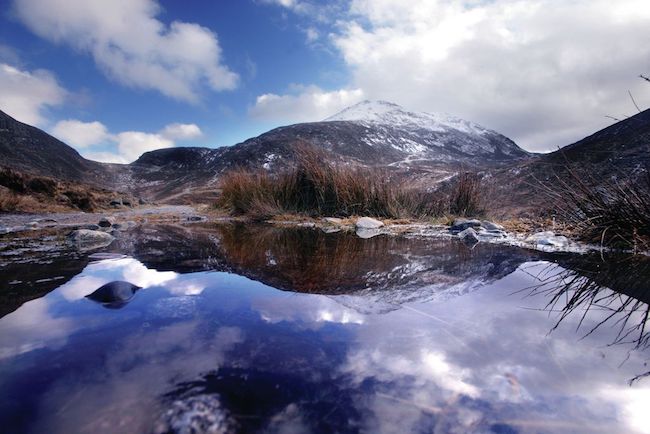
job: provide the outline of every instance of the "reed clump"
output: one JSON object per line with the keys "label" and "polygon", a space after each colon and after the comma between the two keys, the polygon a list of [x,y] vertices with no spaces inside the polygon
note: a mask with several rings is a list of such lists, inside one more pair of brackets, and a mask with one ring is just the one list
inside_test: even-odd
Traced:
{"label": "reed clump", "polygon": [[610,247],[630,249],[637,251],[647,251],[650,247],[650,174],[647,168],[639,173],[619,173],[615,170],[607,171],[616,175],[597,178],[588,171],[579,169],[574,165],[567,161],[561,172],[542,184],[543,190],[552,201],[553,207],[559,219],[569,224],[577,237],[585,241]]}
{"label": "reed clump", "polygon": [[439,217],[451,213],[458,215],[478,215],[484,211],[478,202],[480,180],[460,175],[458,187],[452,188],[451,193],[440,190],[427,192],[411,188],[394,178],[386,171],[333,163],[325,157],[324,152],[311,148],[303,148],[297,153],[295,165],[290,169],[274,174],[261,170],[234,169],[224,175],[220,181],[221,194],[216,205],[234,215],[243,215],[258,220],[264,220],[279,214],[302,214],[312,216],[332,216],[345,217],[360,215],[397,219],[410,218]]}

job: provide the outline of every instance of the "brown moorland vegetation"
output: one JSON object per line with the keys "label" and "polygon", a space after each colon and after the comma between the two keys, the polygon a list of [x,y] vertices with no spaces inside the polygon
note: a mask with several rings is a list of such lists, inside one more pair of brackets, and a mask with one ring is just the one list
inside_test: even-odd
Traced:
{"label": "brown moorland vegetation", "polygon": [[410,218],[439,217],[445,215],[476,216],[485,214],[485,208],[482,204],[480,178],[472,174],[461,173],[449,190],[422,191],[410,188],[403,182],[391,178],[387,172],[381,170],[344,165],[335,165],[329,161],[323,151],[301,146],[297,153],[295,166],[281,173],[271,174],[264,170],[233,169],[222,177],[220,185],[222,191],[216,205],[233,215],[247,216],[255,220],[265,220],[280,214],[299,214],[311,216],[330,216],[347,217],[355,215],[362,215],[393,219]]}
{"label": "brown moorland vegetation", "polygon": [[115,192],[90,187],[82,184],[56,180],[51,178],[26,174],[12,169],[0,167],[0,212],[57,212],[75,210],[90,212],[102,209],[108,208],[112,199],[123,196]]}

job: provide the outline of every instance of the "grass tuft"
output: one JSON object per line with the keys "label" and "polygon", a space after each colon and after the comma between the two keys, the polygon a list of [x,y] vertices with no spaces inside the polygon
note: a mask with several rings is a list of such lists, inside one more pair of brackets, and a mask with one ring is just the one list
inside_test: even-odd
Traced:
{"label": "grass tuft", "polygon": [[480,205],[480,179],[463,173],[459,178],[459,185],[454,188],[451,195],[440,191],[426,192],[410,188],[402,182],[391,178],[390,173],[386,171],[343,165],[336,165],[328,160],[324,151],[302,145],[297,152],[295,167],[273,175],[263,170],[235,169],[223,175],[220,183],[221,193],[216,205],[233,215],[244,215],[256,220],[266,220],[275,215],[288,214],[302,214],[310,216],[329,216],[346,217],[362,215],[393,219],[437,217],[453,213],[466,216],[482,214],[484,210]]}

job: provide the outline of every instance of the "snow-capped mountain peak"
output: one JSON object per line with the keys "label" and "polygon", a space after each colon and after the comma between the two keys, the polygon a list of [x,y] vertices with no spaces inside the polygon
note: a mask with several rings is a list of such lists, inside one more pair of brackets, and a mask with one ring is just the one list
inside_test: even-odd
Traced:
{"label": "snow-capped mountain peak", "polygon": [[418,112],[411,112],[394,103],[380,100],[374,101],[366,100],[347,108],[325,120],[325,122],[336,121],[351,121],[365,123],[382,124],[396,127],[421,129],[442,132],[452,129],[471,134],[484,134],[489,130],[477,124],[446,114]]}

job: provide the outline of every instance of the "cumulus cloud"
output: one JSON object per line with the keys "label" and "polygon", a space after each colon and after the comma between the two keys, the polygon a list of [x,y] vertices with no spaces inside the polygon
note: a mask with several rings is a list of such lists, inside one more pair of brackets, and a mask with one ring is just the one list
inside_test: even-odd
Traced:
{"label": "cumulus cloud", "polygon": [[249,114],[255,118],[290,123],[321,120],[346,107],[361,101],[364,97],[364,92],[360,89],[344,89],[332,91],[325,91],[315,86],[293,86],[292,93],[280,95],[270,93],[258,96],[254,106],[249,109]]}
{"label": "cumulus cloud", "polygon": [[174,146],[174,142],[158,134],[154,134],[135,131],[128,131],[117,134],[117,142],[118,153],[128,161],[133,161],[144,153],[158,149],[173,147]]}
{"label": "cumulus cloud", "polygon": [[156,18],[162,10],[155,0],[102,0],[89,2],[84,0],[15,0],[14,7],[17,17],[34,33],[53,42],[69,45],[78,50],[90,53],[98,66],[107,76],[124,85],[158,91],[171,98],[194,103],[200,100],[200,92],[205,86],[215,91],[234,89],[238,83],[238,75],[223,64],[222,54],[217,35],[209,29],[194,23],[174,21],[168,26]]}
{"label": "cumulus cloud", "polygon": [[650,68],[650,41],[647,30],[650,25],[650,8],[644,0],[626,0],[614,3],[603,0],[575,0],[564,2],[549,0],[498,0],[487,2],[467,2],[412,0],[397,3],[389,0],[353,0],[348,17],[332,40],[353,72],[353,85],[360,87],[371,97],[392,100],[414,109],[449,112],[477,121],[512,137],[521,145],[531,150],[550,150],[578,139],[609,124],[604,115],[620,116],[635,111],[627,95],[628,88],[646,105],[650,105],[649,91],[636,76]]}
{"label": "cumulus cloud", "polygon": [[44,111],[48,107],[60,105],[64,100],[67,94],[66,90],[59,85],[55,77],[46,70],[36,70],[32,71],[22,70],[6,63],[0,63],[0,109],[20,121],[33,125],[41,125],[45,123]]}
{"label": "cumulus cloud", "polygon": [[97,121],[91,122],[83,122],[78,120],[70,119],[57,122],[52,130],[52,134],[68,144],[78,148],[85,148],[105,141],[110,137],[107,128],[101,123]]}
{"label": "cumulus cloud", "polygon": [[[106,126],[98,121],[88,122],[72,119],[57,122],[51,131],[53,135],[65,142],[82,150],[84,157],[96,161],[111,163],[130,163],[146,152],[158,149],[167,148],[175,146],[177,141],[196,139],[202,136],[202,130],[195,124],[189,124],[175,123],[169,124],[157,133],[150,133],[138,131],[127,131],[111,134]],[[104,149],[96,149],[100,146],[104,147],[109,144],[116,151],[108,151]]]}
{"label": "cumulus cloud", "polygon": [[166,126],[161,132],[162,136],[171,140],[187,140],[196,139],[202,137],[202,132],[199,127],[195,124],[189,124],[173,123]]}

